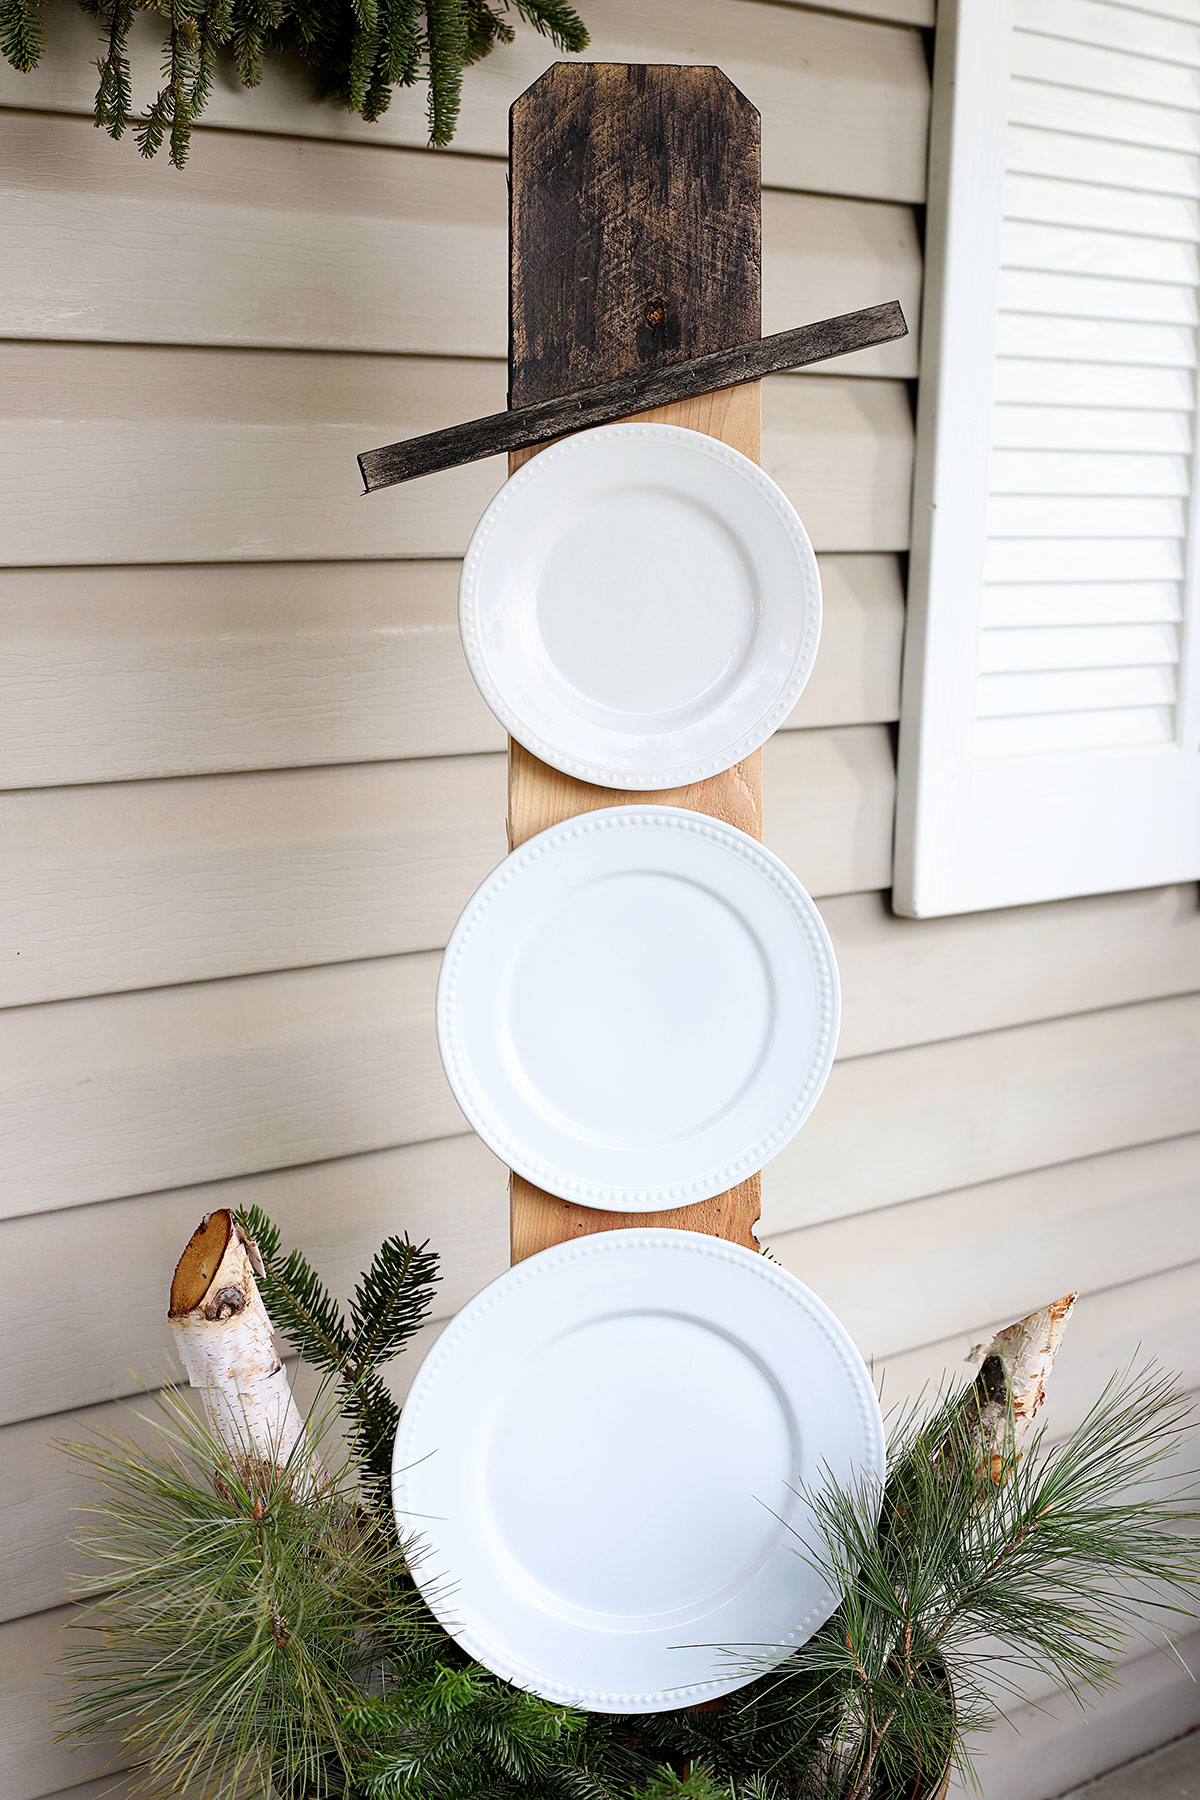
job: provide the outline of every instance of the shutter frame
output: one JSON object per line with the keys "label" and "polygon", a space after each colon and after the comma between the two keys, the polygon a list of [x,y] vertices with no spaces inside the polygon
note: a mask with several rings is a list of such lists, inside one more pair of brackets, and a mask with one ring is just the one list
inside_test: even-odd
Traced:
{"label": "shutter frame", "polygon": [[918,400],[911,559],[900,723],[893,903],[898,914],[936,916],[1184,880],[1200,875],[1200,757],[1197,753],[1197,635],[1195,612],[1197,544],[1194,449],[1187,458],[1191,471],[1184,594],[1194,601],[1183,617],[1174,741],[1020,754],[977,755],[975,743],[985,591],[994,373],[996,368],[1010,76],[1014,45],[1012,0],[941,0],[934,67],[921,383]]}

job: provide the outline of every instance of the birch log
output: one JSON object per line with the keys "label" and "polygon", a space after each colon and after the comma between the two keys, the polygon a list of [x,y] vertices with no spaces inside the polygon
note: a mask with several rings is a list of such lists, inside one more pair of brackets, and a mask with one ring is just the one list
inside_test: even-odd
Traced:
{"label": "birch log", "polygon": [[168,1317],[190,1386],[202,1393],[211,1423],[233,1458],[278,1469],[288,1465],[305,1487],[317,1476],[316,1464],[303,1445],[304,1427],[274,1340],[271,1323],[255,1282],[255,1264],[262,1267],[255,1244],[238,1227],[229,1209],[221,1209],[205,1216],[187,1244],[173,1276]]}
{"label": "birch log", "polygon": [[1004,1479],[1005,1464],[1021,1454],[1023,1444],[1044,1401],[1045,1386],[1078,1294],[1070,1293],[998,1332],[989,1344],[974,1348],[969,1359],[981,1365],[966,1405],[970,1408],[969,1428],[978,1445],[981,1461],[987,1464],[992,1480],[998,1484]]}

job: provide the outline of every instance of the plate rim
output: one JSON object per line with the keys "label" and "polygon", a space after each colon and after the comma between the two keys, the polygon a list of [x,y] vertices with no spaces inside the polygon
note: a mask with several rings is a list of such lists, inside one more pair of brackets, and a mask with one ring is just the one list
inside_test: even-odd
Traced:
{"label": "plate rim", "polygon": [[[880,1501],[886,1476],[887,1437],[879,1399],[866,1362],[843,1322],[810,1287],[764,1254],[711,1234],[670,1228],[636,1226],[587,1234],[542,1250],[501,1272],[459,1310],[423,1358],[403,1405],[392,1454],[391,1497],[401,1539],[408,1535],[401,1506],[405,1477],[420,1463],[402,1459],[408,1419],[415,1433],[431,1387],[445,1361],[477,1320],[529,1281],[553,1274],[562,1264],[623,1250],[650,1248],[698,1254],[755,1272],[804,1311],[826,1340],[846,1372],[856,1399],[864,1446],[864,1472],[874,1475]],[[491,1638],[467,1625],[450,1626],[436,1597],[424,1594],[419,1552],[413,1576],[435,1615],[459,1645],[499,1677],[557,1703],[610,1713],[670,1711],[731,1692],[755,1679],[757,1670],[639,1694],[607,1692],[548,1679],[518,1658],[498,1651]],[[778,1660],[805,1641],[835,1610],[839,1597],[827,1589],[800,1624],[760,1647],[764,1653],[779,1650]]]}
{"label": "plate rim", "polygon": [[[508,1167],[554,1196],[611,1211],[658,1211],[698,1202],[726,1192],[762,1169],[802,1127],[823,1089],[834,1060],[841,1013],[840,983],[831,938],[813,899],[783,860],[735,825],[691,810],[661,804],[648,806],[620,805],[577,815],[547,828],[513,851],[485,878],[467,903],[448,937],[437,982],[435,1022],[441,1064],[456,1101],[471,1127]],[[545,1160],[511,1134],[484,1099],[472,1071],[456,1019],[462,960],[482,913],[522,870],[572,839],[609,830],[648,828],[682,831],[717,842],[757,869],[787,899],[808,943],[818,984],[817,1040],[805,1083],[783,1119],[751,1146],[704,1176],[646,1187],[619,1186],[570,1175]]]}
{"label": "plate rim", "polygon": [[[562,772],[589,783],[626,791],[657,791],[691,784],[724,772],[761,747],[790,714],[810,678],[818,650],[822,620],[822,589],[815,549],[796,508],[768,473],[737,449],[705,433],[677,425],[630,422],[603,426],[576,433],[538,453],[507,479],[479,521],[468,544],[460,573],[458,607],[460,637],[469,669],[485,704],[510,735],[541,760]],[[803,573],[805,619],[800,651],[788,682],[756,724],[721,751],[706,758],[665,770],[622,771],[571,755],[530,727],[496,684],[486,662],[478,626],[479,565],[499,519],[523,489],[558,462],[598,439],[613,440],[623,438],[662,438],[727,465],[770,503],[796,548]]]}

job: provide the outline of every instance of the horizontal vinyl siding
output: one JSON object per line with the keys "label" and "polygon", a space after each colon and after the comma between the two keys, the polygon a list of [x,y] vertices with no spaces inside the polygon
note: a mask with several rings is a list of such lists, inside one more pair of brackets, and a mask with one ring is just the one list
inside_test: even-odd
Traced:
{"label": "horizontal vinyl siding", "polygon": [[[252,96],[219,89],[183,176],[102,139],[90,126],[92,26],[63,0],[37,77],[0,69],[0,191],[8,280],[0,327],[6,700],[0,731],[0,1052],[9,1104],[0,1123],[0,1259],[17,1271],[0,1322],[0,1787],[6,1800],[97,1800],[112,1784],[51,1740],[45,1672],[62,1642],[66,1534],[81,1491],[49,1440],[170,1377],[164,1289],[187,1233],[213,1205],[262,1204],[345,1294],[382,1234],[404,1227],[443,1253],[436,1317],[396,1376],[507,1259],[505,1172],[464,1128],[439,1072],[430,1013],[439,946],[471,888],[503,852],[503,736],[476,696],[457,650],[454,562],[503,469],[487,463],[362,501],[353,456],[364,447],[494,410],[504,398],[506,110],[551,55],[530,33],[467,76],[461,131],[450,154],[427,153],[419,96],[404,97],[377,127],[301,101],[301,80],[275,68]],[[766,386],[764,462],[799,506],[821,554],[827,620],[816,675],[766,759],[766,838],[820,898],[842,966],[846,1015],[837,1068],[812,1122],[765,1176],[764,1238],[839,1310],[898,1394],[958,1361],[968,1340],[1073,1284],[1088,1290],[1055,1380],[1062,1429],[1139,1338],[1200,1386],[1189,1322],[1200,1259],[1191,1197],[1200,1165],[1200,918],[1192,888],[1132,894],[921,924],[894,919],[887,904],[920,267],[917,213],[923,192],[929,0],[864,0],[818,8],[747,0],[608,0],[592,9],[597,59],[719,62],[764,113],[765,329],[899,297],[915,330],[909,340]],[[986,1800],[1039,1797],[1169,1732],[1195,1703],[1168,1668],[1143,1657],[1129,1664],[1136,1714],[1109,1709],[1099,1738],[1070,1718],[991,1745]],[[1169,571],[1140,594],[1139,626],[1171,629]],[[1130,325],[1188,327],[1158,283]],[[1153,133],[1161,105],[1128,99],[1149,152],[1195,153]],[[1166,413],[1146,452],[1167,466],[1188,452]],[[1089,586],[1085,619],[1060,588],[1064,626],[1104,626],[1102,590]],[[137,26],[156,67],[154,25]]]}

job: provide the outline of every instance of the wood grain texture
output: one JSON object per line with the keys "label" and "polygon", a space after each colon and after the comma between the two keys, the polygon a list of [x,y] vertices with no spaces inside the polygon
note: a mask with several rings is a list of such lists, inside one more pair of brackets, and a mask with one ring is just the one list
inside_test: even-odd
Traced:
{"label": "wood grain texture", "polygon": [[760,381],[771,373],[792,372],[905,337],[908,329],[899,302],[891,301],[856,313],[839,315],[726,350],[663,365],[611,381],[358,454],[358,463],[368,493],[492,455],[540,447],[558,437],[625,419],[653,408],[668,407],[723,387]]}
{"label": "wood grain texture", "polygon": [[[514,104],[511,120],[511,222],[509,404],[515,408],[552,400],[575,389],[674,365],[758,337],[761,315],[761,225],[759,115],[719,69],[560,64],[553,67]],[[550,1245],[599,1229],[662,1225],[711,1233],[752,1248],[762,1198],[759,1175],[706,1202],[664,1212],[628,1215],[587,1208],[547,1195],[514,1172],[511,1185],[511,1252],[514,1263]],[[575,782],[509,742],[508,834],[511,849],[564,818],[611,805],[639,803],[648,797]],[[756,382],[713,390],[630,416],[704,432],[761,461],[761,387]],[[710,780],[649,797],[723,819],[762,839],[762,756],[758,753]],[[510,474],[537,452],[535,447],[510,456]]]}

